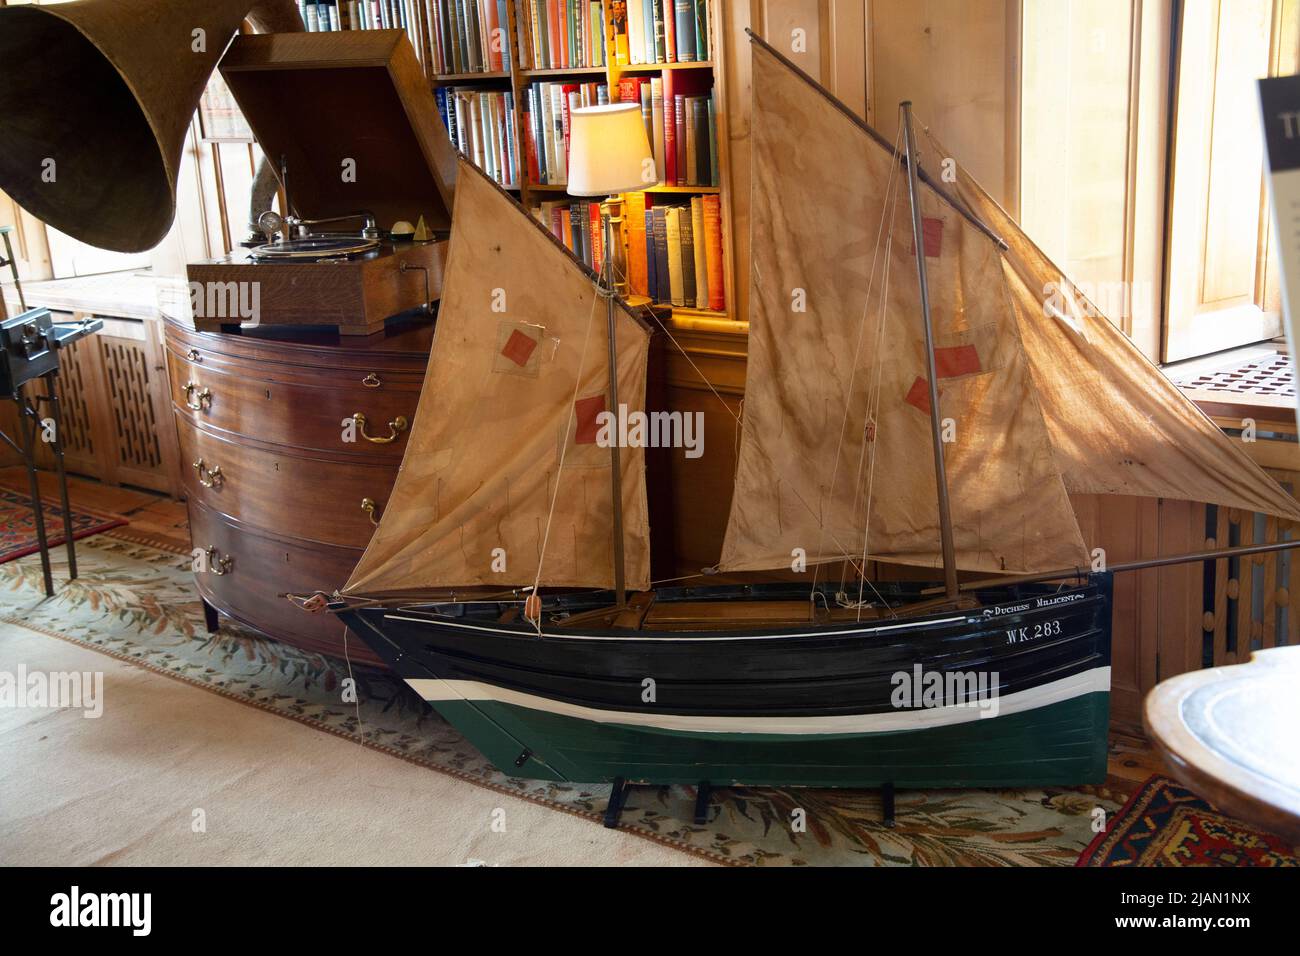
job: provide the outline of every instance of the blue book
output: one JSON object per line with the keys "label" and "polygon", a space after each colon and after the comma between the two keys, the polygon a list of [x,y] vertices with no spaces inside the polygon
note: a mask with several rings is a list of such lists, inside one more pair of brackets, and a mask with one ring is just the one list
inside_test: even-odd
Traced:
{"label": "blue book", "polygon": [[643,7],[643,17],[644,63],[656,63],[654,0],[644,0]]}
{"label": "blue book", "polygon": [[675,32],[676,58],[677,62],[694,62],[696,58],[695,0],[672,0],[675,18]]}
{"label": "blue book", "polygon": [[655,263],[655,271],[657,286],[655,301],[670,305],[671,299],[669,256],[666,207],[656,207],[653,211],[653,222]]}

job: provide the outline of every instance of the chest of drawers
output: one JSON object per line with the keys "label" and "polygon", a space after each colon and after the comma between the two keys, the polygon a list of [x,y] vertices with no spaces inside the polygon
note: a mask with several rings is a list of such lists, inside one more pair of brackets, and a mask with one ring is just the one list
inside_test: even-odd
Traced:
{"label": "chest of drawers", "polygon": [[[205,559],[194,577],[212,625],[217,610],[273,638],[302,648],[342,656],[345,629],[332,615],[304,613],[281,596],[340,588],[361,556],[392,487],[413,423],[434,330],[428,322],[400,326],[366,337],[268,330],[238,333],[199,332],[169,319],[166,328],[167,365],[193,543]],[[378,665],[379,661],[359,640],[349,639],[347,649],[351,659]]]}

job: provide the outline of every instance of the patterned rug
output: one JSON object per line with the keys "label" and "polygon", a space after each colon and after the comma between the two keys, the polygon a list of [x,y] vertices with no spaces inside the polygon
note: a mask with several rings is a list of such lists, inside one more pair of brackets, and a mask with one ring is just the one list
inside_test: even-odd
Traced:
{"label": "patterned rug", "polygon": [[[520,780],[502,775],[404,684],[380,673],[357,670],[360,709],[341,700],[340,686],[348,674],[346,663],[284,646],[226,624],[216,636],[206,633],[185,557],[110,534],[90,538],[78,549],[81,577],[60,587],[55,599],[42,600],[39,564],[31,557],[0,566],[0,618],[107,654],[475,784],[586,818],[599,827],[609,788]],[[913,866],[921,865],[1070,866],[1093,837],[1095,824],[1118,810],[1127,794],[1102,788],[899,792],[896,829],[882,826],[879,796],[871,792],[795,789],[733,789],[716,791],[708,824],[694,825],[692,787],[634,790],[622,820],[625,831],[719,862],[736,865],[814,865]]]}
{"label": "patterned rug", "polygon": [[[31,497],[0,486],[0,564],[39,552],[34,511]],[[128,523],[122,516],[105,514],[73,507],[71,517],[74,541]],[[62,508],[44,495],[41,500],[50,550],[64,543]]]}
{"label": "patterned rug", "polygon": [[1179,867],[1202,866],[1234,867],[1243,866],[1295,867],[1300,861],[1285,840],[1258,830],[1223,814],[1214,806],[1168,778],[1155,774],[1139,789],[1110,824],[1081,855],[1076,865],[1082,867],[1167,866]]}

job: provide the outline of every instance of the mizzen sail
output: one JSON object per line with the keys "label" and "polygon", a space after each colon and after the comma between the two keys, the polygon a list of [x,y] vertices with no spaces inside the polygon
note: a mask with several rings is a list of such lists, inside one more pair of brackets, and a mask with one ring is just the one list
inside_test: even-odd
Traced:
{"label": "mizzen sail", "polygon": [[[613,532],[609,448],[600,446],[598,414],[607,410],[608,373],[605,307],[591,276],[509,197],[463,161],[457,187],[453,230],[435,339],[410,443],[379,526],[344,592],[369,594],[461,586],[539,584],[547,586],[613,587]],[[642,448],[621,448],[624,541],[628,587],[649,587],[649,531]],[[617,312],[619,401],[632,411],[643,409],[650,332],[621,307]]]}
{"label": "mizzen sail", "polygon": [[[939,567],[939,530],[930,433],[927,370],[905,178],[895,157],[802,76],[755,43],[751,129],[753,208],[751,321],[744,421],[735,492],[720,565],[725,571],[783,568],[801,553],[812,563],[854,558]],[[922,203],[936,350],[957,563],[961,568],[1015,572],[1087,563],[1085,549],[1039,405],[995,242],[926,186]]]}

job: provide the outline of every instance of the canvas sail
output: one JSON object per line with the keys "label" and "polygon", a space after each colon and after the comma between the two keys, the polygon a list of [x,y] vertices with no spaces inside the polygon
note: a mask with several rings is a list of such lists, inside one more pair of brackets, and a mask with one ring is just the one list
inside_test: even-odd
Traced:
{"label": "canvas sail", "polygon": [[[798,548],[810,563],[856,557],[927,566],[941,565],[924,338],[905,177],[892,156],[802,77],[757,44],[753,49],[752,175],[753,190],[751,326],[743,428],[735,491],[720,566],[725,570],[788,569]],[[1088,558],[1036,396],[995,243],[927,188],[921,198],[940,390],[940,417],[950,422],[945,453],[959,567],[1017,573],[1086,563]]]}
{"label": "canvas sail", "polygon": [[[905,182],[896,208],[884,209],[891,173],[900,176],[890,152],[805,78],[758,43],[753,46],[752,164],[754,178],[752,312],[744,426],[735,493],[720,565],[725,571],[789,568],[793,549],[804,548],[810,562],[848,557],[941,567],[930,436],[924,346]],[[1071,286],[1005,213],[960,169],[955,196],[1009,245],[1005,251],[930,187],[920,187],[943,418],[954,426],[945,448],[958,567],[971,570],[1032,572],[1088,563],[1067,492],[1180,497],[1300,519],[1300,506],[1193,405],[1103,316],[1057,290]],[[882,267],[871,282],[874,255],[888,262],[889,285],[885,309],[878,308]],[[877,251],[875,228],[883,217],[894,246]],[[807,292],[806,313],[791,309],[793,289]]]}
{"label": "canvas sail", "polygon": [[1009,244],[1002,263],[1015,301],[1016,316],[1055,453],[1068,489],[1073,492],[1161,497],[1212,503],[1300,520],[1300,505],[1247,455],[1240,442],[1232,440],[1188,399],[1130,340],[1090,303],[985,191],[959,168],[955,189],[960,199]]}
{"label": "canvas sail", "polygon": [[[531,585],[539,573],[542,586],[613,587],[610,450],[601,444],[597,416],[608,407],[606,308],[586,270],[511,199],[462,161],[456,195],[453,231],[434,343],[409,445],[379,526],[344,592],[369,594],[462,586]],[[649,586],[649,531],[642,448],[623,447],[621,461],[627,586],[639,590]],[[643,409],[650,332],[621,307],[617,310],[619,399],[631,412]]]}

